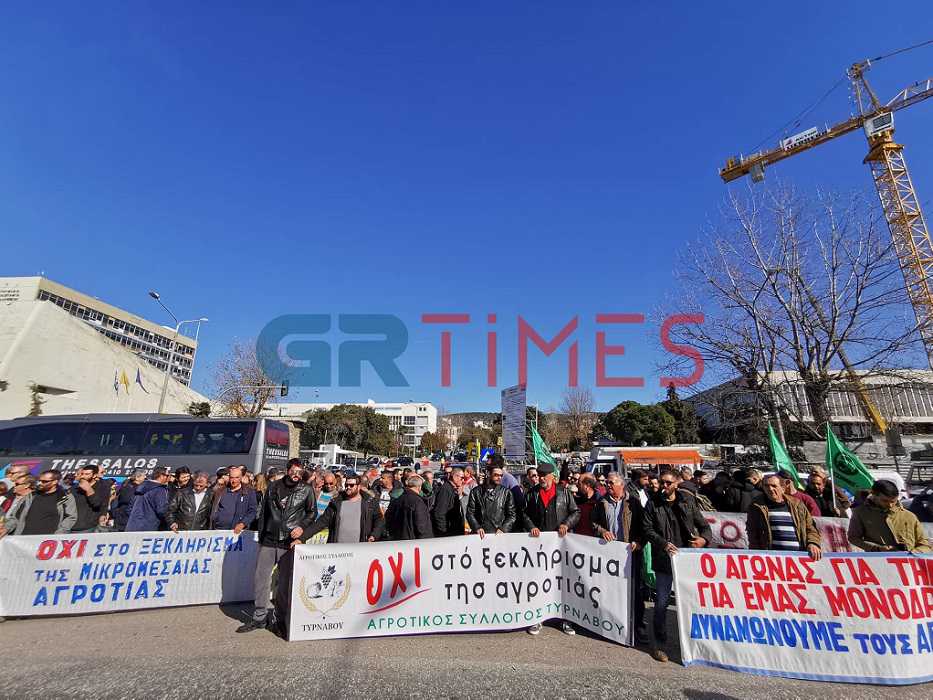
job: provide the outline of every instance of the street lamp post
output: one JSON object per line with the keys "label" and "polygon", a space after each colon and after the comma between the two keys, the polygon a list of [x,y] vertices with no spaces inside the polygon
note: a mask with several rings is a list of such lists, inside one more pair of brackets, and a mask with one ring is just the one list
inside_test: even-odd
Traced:
{"label": "street lamp post", "polygon": [[169,381],[172,370],[176,345],[181,326],[187,323],[201,323],[209,321],[205,316],[199,319],[179,320],[176,317],[161,300],[160,294],[154,291],[150,290],[149,295],[158,302],[161,307],[169,314],[176,323],[171,344],[170,352],[159,403],[158,412],[159,414],[163,413]]}

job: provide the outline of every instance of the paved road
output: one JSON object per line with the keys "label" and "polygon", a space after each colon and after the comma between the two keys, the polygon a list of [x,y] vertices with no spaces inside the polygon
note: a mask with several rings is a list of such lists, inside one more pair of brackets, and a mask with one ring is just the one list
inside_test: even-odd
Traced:
{"label": "paved road", "polygon": [[0,697],[191,698],[236,697],[265,698],[396,698],[400,697],[525,698],[679,698],[721,700],[732,698],[878,698],[930,698],[933,684],[893,689],[773,679],[705,668],[685,668],[676,663],[658,664],[644,650],[624,648],[595,637],[563,635],[556,627],[546,627],[537,638],[520,631],[489,634],[436,635],[288,643],[264,631],[239,636],[233,632],[245,615],[242,607],[195,606],[191,607],[69,617],[10,620],[0,625],[0,644],[4,661]]}

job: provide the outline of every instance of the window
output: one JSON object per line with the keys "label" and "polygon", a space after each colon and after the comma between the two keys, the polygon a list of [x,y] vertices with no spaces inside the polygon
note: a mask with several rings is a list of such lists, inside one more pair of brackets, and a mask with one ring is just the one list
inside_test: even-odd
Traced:
{"label": "window", "polygon": [[404,416],[404,425],[409,426],[414,426],[415,424],[415,417],[413,416]]}
{"label": "window", "polygon": [[81,423],[48,423],[18,428],[12,442],[11,454],[24,456],[67,455],[74,454],[78,436],[83,428]]}
{"label": "window", "polygon": [[11,453],[11,446],[15,430],[16,429],[9,429],[5,430],[0,430],[0,455],[7,455]]}
{"label": "window", "polygon": [[255,430],[255,423],[233,422],[211,422],[197,425],[190,449],[191,454],[244,454],[249,452],[252,443]]}
{"label": "window", "polygon": [[150,426],[146,438],[143,454],[187,454],[194,427],[194,423],[160,423]]}
{"label": "window", "polygon": [[145,433],[145,423],[92,423],[87,426],[78,443],[77,454],[88,455],[121,454],[138,454],[141,450]]}

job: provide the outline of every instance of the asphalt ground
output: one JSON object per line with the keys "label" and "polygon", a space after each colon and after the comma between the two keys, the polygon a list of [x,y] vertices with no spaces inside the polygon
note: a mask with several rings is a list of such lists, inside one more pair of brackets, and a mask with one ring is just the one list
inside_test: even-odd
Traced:
{"label": "asphalt ground", "polygon": [[723,700],[734,698],[879,698],[931,698],[933,684],[892,688],[799,681],[680,665],[676,641],[668,645],[669,663],[656,663],[643,648],[626,648],[588,634],[564,635],[556,623],[549,623],[536,638],[520,631],[479,634],[426,635],[288,643],[264,630],[241,635],[233,632],[247,616],[247,606],[195,606],[81,616],[17,619],[0,623],[0,647],[3,651],[1,698],[253,698],[484,698],[677,698]]}

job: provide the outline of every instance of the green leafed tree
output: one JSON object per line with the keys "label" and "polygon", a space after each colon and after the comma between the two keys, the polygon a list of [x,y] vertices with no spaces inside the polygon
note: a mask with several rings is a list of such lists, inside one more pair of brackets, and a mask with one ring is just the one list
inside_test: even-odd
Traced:
{"label": "green leafed tree", "polygon": [[378,414],[370,407],[341,404],[326,410],[313,411],[305,415],[306,421],[301,433],[301,445],[306,448],[315,449],[322,444],[338,444],[343,448],[368,454],[373,453],[386,455],[391,452],[394,438],[389,426],[389,417]]}
{"label": "green leafed tree", "polygon": [[447,440],[441,435],[429,431],[422,434],[420,445],[422,452],[427,453],[439,452],[445,450],[447,446]]}
{"label": "green leafed tree", "polygon": [[674,443],[696,443],[700,441],[699,421],[692,405],[680,399],[672,382],[667,389],[667,399],[659,404],[674,420],[675,428]]}
{"label": "green leafed tree", "polygon": [[643,441],[649,445],[668,445],[673,442],[676,432],[676,425],[673,417],[659,405],[643,405],[633,401],[626,401],[619,404],[606,414],[602,421],[605,428],[615,440],[628,445],[640,445]]}

